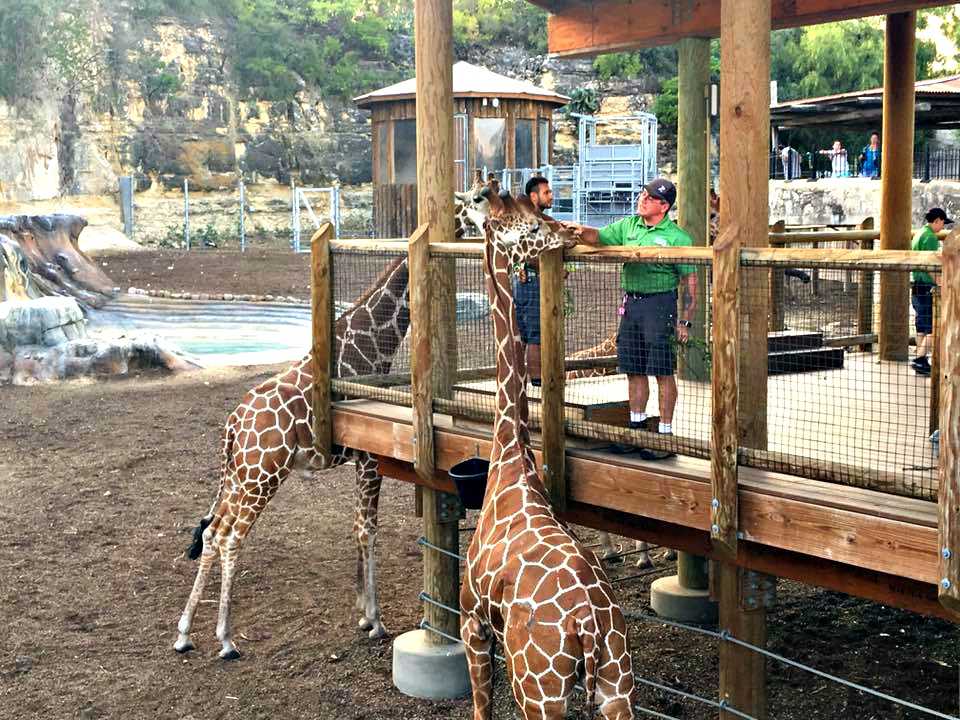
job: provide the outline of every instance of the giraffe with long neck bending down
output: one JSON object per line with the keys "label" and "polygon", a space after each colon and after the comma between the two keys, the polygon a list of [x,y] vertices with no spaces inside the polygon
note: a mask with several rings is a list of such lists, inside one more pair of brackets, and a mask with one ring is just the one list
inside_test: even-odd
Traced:
{"label": "giraffe with long neck bending down", "polygon": [[511,268],[540,254],[543,250],[576,244],[573,236],[559,224],[539,217],[526,197],[516,201],[508,196],[491,199],[491,213],[485,225],[485,271],[496,340],[497,411],[486,494],[468,554],[461,592],[461,628],[472,686],[475,720],[491,719],[494,647],[498,643],[503,647],[514,698],[524,719],[558,720],[565,717],[568,699],[581,677],[590,709],[596,704],[607,720],[633,718],[631,699],[634,683],[625,621],[601,563],[554,515],[535,463],[529,437],[526,372],[509,277]]}
{"label": "giraffe with long neck bending down", "polygon": [[[230,595],[240,546],[264,508],[293,470],[308,474],[323,468],[313,448],[312,352],[298,363],[249,391],[227,420],[222,433],[220,490],[208,514],[201,520],[188,554],[200,562],[194,585],[179,623],[175,650],[183,653],[195,647],[188,637],[192,621],[214,561],[220,556],[221,587],[217,635],[222,645],[220,656],[226,660],[239,657],[229,623]],[[406,257],[395,259],[349,309],[336,321],[333,374],[340,378],[387,373],[409,326],[408,287],[409,275]],[[378,522],[378,503],[382,479],[376,459],[364,452],[335,447],[329,467],[354,461],[356,476],[356,504],[353,531],[357,544],[357,608],[362,614],[359,624],[373,639],[385,635],[377,595],[375,545]],[[458,198],[458,204],[468,206],[470,218],[481,224],[489,203],[476,186],[473,194]]]}

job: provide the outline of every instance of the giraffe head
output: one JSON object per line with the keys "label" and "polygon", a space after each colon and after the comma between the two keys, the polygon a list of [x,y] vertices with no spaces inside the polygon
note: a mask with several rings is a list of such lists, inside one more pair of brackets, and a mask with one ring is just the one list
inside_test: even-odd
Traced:
{"label": "giraffe head", "polygon": [[507,190],[497,194],[484,190],[490,205],[488,217],[484,225],[487,239],[494,249],[506,255],[510,264],[520,264],[531,260],[548,250],[574,247],[577,243],[577,239],[571,232],[558,222],[539,214],[526,195],[514,199]]}
{"label": "giraffe head", "polygon": [[0,234],[0,274],[2,278],[0,285],[0,301],[14,299],[25,299],[35,296],[30,281],[30,270],[27,258],[18,244],[5,235]]}
{"label": "giraffe head", "polygon": [[[500,184],[485,184],[482,179],[481,172],[477,171],[473,186],[468,191],[455,193],[455,236],[459,239],[468,233],[473,236],[482,234],[483,224],[489,212],[489,201],[483,192],[486,187],[495,188],[497,192]],[[475,227],[476,233],[472,232]]]}

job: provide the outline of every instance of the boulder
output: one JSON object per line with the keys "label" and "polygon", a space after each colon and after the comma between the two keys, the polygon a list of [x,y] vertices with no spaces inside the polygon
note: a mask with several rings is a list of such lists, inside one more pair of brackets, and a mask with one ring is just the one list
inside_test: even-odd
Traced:
{"label": "boulder", "polygon": [[31,345],[49,347],[68,341],[86,337],[83,312],[75,299],[71,297],[53,296],[27,300],[11,300],[0,302],[0,345],[8,349]]}

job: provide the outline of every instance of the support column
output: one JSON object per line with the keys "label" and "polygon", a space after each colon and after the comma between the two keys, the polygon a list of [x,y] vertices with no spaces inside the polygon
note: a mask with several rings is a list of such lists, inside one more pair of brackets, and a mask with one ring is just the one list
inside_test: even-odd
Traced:
{"label": "support column", "polygon": [[[430,243],[452,241],[454,186],[452,63],[452,0],[415,0],[415,26],[418,226],[428,225]],[[427,629],[406,633],[394,642],[393,682],[403,693],[426,698],[457,697],[468,692],[470,687],[463,647]],[[455,260],[434,258],[430,263],[430,370],[433,397],[450,398],[456,370],[455,300]],[[429,543],[454,554],[459,553],[458,498],[423,486],[422,493],[424,533]],[[452,608],[459,608],[459,560],[428,547],[424,549],[424,590],[433,600]],[[459,638],[459,618],[454,614],[429,602],[424,604],[424,619],[430,626],[452,637]],[[417,470],[420,475],[429,463],[428,453],[417,451]],[[424,427],[425,418],[418,418],[418,427]]]}
{"label": "support column", "polygon": [[[883,148],[881,174],[880,246],[882,250],[909,250],[911,242],[912,178],[916,57],[916,12],[887,15],[884,57],[883,129]],[[882,272],[880,278],[879,354],[881,360],[907,360],[909,331],[909,272]]]}
{"label": "support column", "polygon": [[[721,4],[721,110],[720,115],[721,191],[720,232],[714,248],[714,344],[712,378],[712,422],[711,481],[712,485],[711,536],[716,553],[726,562],[718,563],[716,585],[720,602],[720,626],[736,637],[762,645],[766,632],[765,612],[745,612],[739,604],[739,572],[736,566],[738,517],[737,490],[737,446],[765,447],[766,435],[767,318],[768,282],[766,272],[742,273],[738,263],[740,246],[761,247],[768,245],[768,159],[769,123],[771,0],[729,0]],[[766,712],[765,662],[754,653],[726,642],[720,653],[720,695],[732,708],[762,719]],[[749,312],[750,325],[746,332],[741,331],[741,309]],[[739,377],[749,378],[749,393],[740,393]],[[720,711],[721,720],[733,720],[730,712]]]}
{"label": "support column", "polygon": [[[694,246],[706,247],[709,236],[709,190],[708,154],[709,134],[708,113],[710,39],[704,38],[684,38],[679,41],[678,86],[678,224],[693,237]],[[684,622],[711,623],[717,619],[717,605],[710,600],[706,559],[680,551],[678,555],[678,575],[656,579],[651,587],[651,606],[661,616]],[[689,335],[694,348],[708,337],[707,329],[706,268],[697,268],[698,286],[700,292]],[[682,379],[709,382],[710,370],[705,354],[696,350],[682,355],[678,373]],[[682,310],[685,298],[680,296],[678,312]]]}

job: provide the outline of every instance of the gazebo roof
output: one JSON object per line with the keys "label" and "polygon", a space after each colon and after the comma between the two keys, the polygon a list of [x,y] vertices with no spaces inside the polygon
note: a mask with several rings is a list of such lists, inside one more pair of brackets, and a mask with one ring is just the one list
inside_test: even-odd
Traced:
{"label": "gazebo roof", "polygon": [[[812,126],[851,127],[879,127],[882,117],[883,87],[866,90],[781,102],[770,106],[771,123],[776,127],[808,127]],[[915,84],[916,127],[960,127],[960,74],[919,81]]]}
{"label": "gazebo roof", "polygon": [[[493,72],[485,68],[461,61],[453,64],[453,94],[455,98],[470,97],[513,98],[551,103],[559,107],[569,102],[569,98],[558,93],[541,88],[531,83],[507,77]],[[401,100],[414,99],[416,95],[416,77],[355,97],[354,101],[358,107],[367,107],[377,103]]]}

